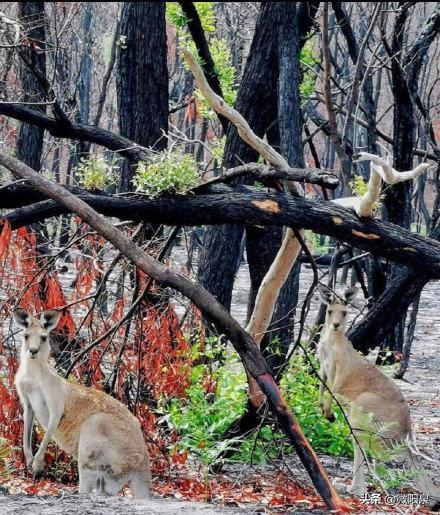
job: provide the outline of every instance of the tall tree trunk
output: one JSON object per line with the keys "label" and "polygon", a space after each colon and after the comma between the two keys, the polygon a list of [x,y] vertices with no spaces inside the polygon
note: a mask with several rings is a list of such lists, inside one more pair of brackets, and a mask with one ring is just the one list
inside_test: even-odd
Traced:
{"label": "tall tree trunk", "polygon": [[[18,17],[24,28],[28,39],[34,43],[35,48],[42,49],[37,51],[30,46],[22,49],[25,59],[31,63],[35,71],[31,70],[21,59],[19,72],[22,94],[21,100],[25,102],[36,103],[45,101],[46,97],[44,89],[38,79],[36,73],[46,78],[45,31],[45,11],[44,2],[18,2]],[[40,172],[44,130],[33,125],[21,122],[17,140],[17,158],[35,170]],[[45,113],[46,105],[30,105],[31,109]]]}
{"label": "tall tree trunk", "polygon": [[[258,136],[262,136],[271,126],[276,116],[276,89],[275,82],[278,71],[276,51],[277,43],[277,28],[279,23],[283,2],[266,2],[261,5],[253,39],[237,98],[236,109],[241,113]],[[203,250],[200,257],[198,278],[202,285],[216,297],[226,308],[230,309],[233,286],[243,233],[243,228],[239,226],[223,226],[219,227],[209,227],[206,232]],[[224,162],[225,167],[230,167],[255,160],[258,155],[239,138],[235,127],[229,125]],[[313,25],[319,2],[299,3],[298,9],[300,48],[305,44],[307,36]]]}
{"label": "tall tree trunk", "polygon": [[[168,84],[165,3],[157,2],[126,2],[123,6],[121,17],[120,36],[120,43],[118,51],[116,80],[120,133],[140,145],[160,151],[167,147],[167,141],[163,134],[168,131]],[[121,191],[133,190],[132,180],[134,171],[132,165],[125,161],[121,171]]]}
{"label": "tall tree trunk", "polygon": [[[262,138],[273,119],[272,101],[276,85],[277,68],[276,55],[277,34],[275,29],[278,25],[279,15],[279,3],[275,2],[261,3],[260,12],[249,54],[245,67],[235,107],[245,118],[254,132]],[[199,280],[204,287],[217,298],[226,309],[230,309],[233,285],[235,277],[240,248],[244,230],[242,226],[221,226],[206,228],[203,248],[200,258],[198,274]],[[223,165],[228,168],[256,160],[258,156],[239,136],[235,127],[230,124],[227,135]]]}
{"label": "tall tree trunk", "polygon": [[[90,111],[90,90],[91,82],[92,60],[91,50],[92,46],[92,34],[91,30],[93,6],[92,3],[86,3],[82,24],[83,28],[83,34],[84,48],[80,66],[80,71],[78,81],[78,93],[79,107],[75,115],[76,121],[82,124],[88,124]],[[91,145],[80,139],[71,149],[70,159],[69,159],[67,175],[71,181],[74,176],[74,172],[83,154],[87,152]]]}
{"label": "tall tree trunk", "polygon": [[[26,32],[27,37],[31,43],[28,47],[21,50],[24,59],[20,59],[20,68],[19,73],[22,92],[21,100],[37,104],[28,106],[33,110],[46,113],[46,105],[37,103],[46,101],[46,93],[42,84],[38,77],[46,79],[46,64],[45,43],[46,39],[45,28],[45,2],[18,2],[18,16]],[[16,157],[35,170],[40,172],[44,140],[44,129],[25,123],[21,122],[16,145]],[[37,240],[37,250],[40,255],[44,255],[48,253],[46,237],[45,224],[31,224],[31,229],[35,232]],[[44,280],[40,285],[39,292],[42,298],[46,297]]]}
{"label": "tall tree trunk", "polygon": [[[300,74],[299,55],[300,51],[296,9],[293,2],[279,4],[279,24],[277,34],[277,59],[278,67],[276,125],[281,152],[291,166],[304,167],[303,149],[301,137],[302,129],[299,86],[300,82]],[[293,312],[297,302],[298,294],[300,263],[298,259],[298,265],[291,268],[284,285],[278,291],[272,292],[272,296],[278,297],[274,311],[269,315],[268,322],[272,317],[272,324],[281,326],[274,331],[272,326],[266,327],[267,332],[261,344],[263,351],[269,358],[271,367],[278,369],[284,366],[293,330]],[[264,312],[266,306],[254,305],[259,288],[273,288],[270,282],[262,284],[274,260],[279,258],[278,252],[283,238],[282,231],[253,228],[248,230],[248,258],[252,283],[250,303],[248,307],[248,318],[252,322],[247,326],[255,328],[264,325],[256,321],[260,315],[264,318],[268,315]],[[249,377],[250,395],[244,414],[227,429],[225,438],[238,437],[255,430],[260,421],[260,408],[263,397],[254,379]],[[225,458],[233,453],[233,447],[221,456]],[[294,263],[286,263],[285,266],[291,267]]]}
{"label": "tall tree trunk", "polygon": [[[394,98],[393,131],[393,145],[394,167],[399,171],[412,169],[413,159],[413,150],[415,143],[415,135],[416,123],[413,102],[409,88],[406,82],[407,78],[403,73],[402,67],[403,63],[402,52],[405,39],[405,24],[407,14],[397,16],[393,38],[392,47],[393,56],[391,70],[392,90]],[[406,181],[388,189],[384,203],[386,210],[385,216],[388,221],[406,228],[410,228],[412,213],[412,203],[411,205],[413,186],[412,181]],[[387,336],[382,344],[380,353],[378,357],[378,363],[385,361],[387,351],[401,352],[404,341],[404,332],[406,313],[401,318]],[[392,283],[399,274],[399,265],[390,264],[387,277],[387,284]],[[387,359],[392,363],[394,355]]]}

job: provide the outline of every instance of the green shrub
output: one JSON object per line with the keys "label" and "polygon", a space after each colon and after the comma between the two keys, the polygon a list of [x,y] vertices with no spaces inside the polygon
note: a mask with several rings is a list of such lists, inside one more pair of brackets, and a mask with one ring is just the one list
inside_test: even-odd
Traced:
{"label": "green shrub", "polygon": [[[163,407],[165,420],[179,431],[181,438],[179,442],[179,447],[189,450],[200,457],[204,463],[212,463],[217,455],[224,448],[221,437],[230,424],[242,414],[246,403],[247,380],[243,368],[238,364],[235,356],[227,356],[223,345],[215,338],[208,338],[203,353],[197,344],[192,347],[192,357],[195,362],[201,361],[205,363],[193,366],[191,372],[191,385],[186,391],[187,399],[173,399]],[[207,378],[217,381],[214,394],[206,393],[205,384]],[[224,365],[212,371],[209,362],[215,360],[225,361]]]}
{"label": "green shrub", "polygon": [[105,160],[104,156],[98,155],[91,155],[90,157],[81,159],[80,164],[75,169],[75,175],[81,187],[88,189],[103,189],[112,184],[116,183],[116,172],[117,167]]}
{"label": "green shrub", "polygon": [[184,154],[177,150],[166,150],[153,156],[149,163],[141,162],[138,163],[133,182],[138,192],[143,192],[151,196],[155,196],[165,192],[176,193],[184,193],[188,190],[197,185],[199,178],[197,163],[192,155]]}
{"label": "green shrub", "polygon": [[[352,456],[352,445],[349,437],[350,433],[348,425],[340,408],[334,402],[332,408],[336,420],[331,423],[322,415],[319,404],[319,392],[320,380],[312,372],[305,358],[299,354],[295,354],[292,359],[290,364],[282,378],[280,384],[281,389],[294,414],[297,418],[304,433],[316,451],[334,455]],[[316,370],[320,368],[314,357],[309,356]]]}
{"label": "green shrub", "polygon": [[[222,435],[232,422],[242,415],[246,404],[247,394],[247,382],[245,372],[234,356],[226,353],[214,339],[207,347],[204,352],[200,352],[197,345],[193,347],[193,356],[196,360],[205,362],[193,367],[191,374],[191,386],[186,390],[187,399],[173,399],[163,406],[164,418],[170,426],[175,427],[180,435],[179,447],[188,450],[199,457],[206,464],[213,463],[220,452],[230,445],[238,446],[238,450],[229,461],[263,463],[268,459],[277,458],[280,454],[293,452],[283,433],[264,425],[257,434],[251,437],[232,442],[222,442]],[[303,357],[296,354],[280,383],[282,392],[298,420],[306,436],[317,451],[335,455],[352,455],[352,446],[349,438],[349,429],[339,408],[335,406],[335,422],[331,423],[326,420],[321,413],[318,400],[319,380],[312,375]],[[218,382],[214,393],[206,394],[203,380],[211,375]],[[210,363],[214,361],[224,363],[212,372]]]}

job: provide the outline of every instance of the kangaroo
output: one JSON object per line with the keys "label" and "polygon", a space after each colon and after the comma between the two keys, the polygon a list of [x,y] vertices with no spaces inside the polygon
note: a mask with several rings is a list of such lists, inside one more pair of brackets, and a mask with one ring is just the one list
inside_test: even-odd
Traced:
{"label": "kangaroo", "polygon": [[[317,349],[320,366],[320,375],[334,395],[340,395],[348,401],[350,408],[348,417],[351,427],[359,429],[355,432],[356,438],[364,447],[365,431],[359,430],[367,425],[369,430],[368,440],[372,443],[371,432],[376,433],[373,439],[378,446],[385,448],[411,437],[411,422],[409,408],[398,387],[363,356],[357,352],[345,335],[345,327],[348,304],[355,298],[357,289],[353,287],[347,288],[341,297],[325,286],[321,285],[317,287],[323,300],[327,305],[325,322]],[[353,479],[350,492],[357,495],[363,495],[366,490],[363,452],[355,440],[354,443]],[[332,399],[331,395],[324,402],[324,386],[321,382],[319,395],[320,407],[325,417],[330,421],[334,420],[331,410]]]}
{"label": "kangaroo", "polygon": [[[19,368],[16,375],[15,383],[24,412],[24,424],[23,445],[27,466],[36,478],[43,471],[45,450],[52,437],[59,447],[77,459],[79,472],[79,492],[85,494],[98,490],[99,494],[116,495],[126,483],[130,484],[134,497],[141,498],[149,497],[151,490],[150,460],[139,422],[122,403],[103,392],[70,382],[59,376],[49,363],[50,353],[49,333],[56,327],[61,315],[57,310],[45,311],[38,320],[23,309],[13,311],[13,317],[18,326],[24,328],[24,338],[21,348]],[[44,439],[34,457],[31,444],[34,417],[45,430]]]}

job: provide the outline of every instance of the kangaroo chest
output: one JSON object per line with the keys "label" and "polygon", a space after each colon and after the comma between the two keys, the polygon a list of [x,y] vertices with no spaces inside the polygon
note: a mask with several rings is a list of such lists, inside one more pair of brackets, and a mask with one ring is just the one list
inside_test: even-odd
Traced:
{"label": "kangaroo chest", "polygon": [[62,385],[58,379],[50,369],[40,369],[39,367],[29,368],[25,366],[18,371],[16,378],[16,384],[21,396],[29,403],[37,421],[45,430],[48,426],[51,413],[58,413],[62,406],[64,397]]}
{"label": "kangaroo chest", "polygon": [[[332,387],[335,381],[335,377],[338,375],[341,379],[345,374],[346,368],[347,370],[346,362],[349,358],[349,349],[342,345],[335,345],[332,341],[324,340],[319,342],[318,351],[318,357],[322,367],[323,367],[329,386]],[[332,393],[340,393],[335,391]],[[342,384],[338,385],[342,387]]]}
{"label": "kangaroo chest", "polygon": [[36,382],[23,380],[18,382],[18,384],[24,394],[25,394],[39,424],[45,428],[47,427],[49,420],[49,411],[46,396],[46,392],[44,392],[42,386]]}

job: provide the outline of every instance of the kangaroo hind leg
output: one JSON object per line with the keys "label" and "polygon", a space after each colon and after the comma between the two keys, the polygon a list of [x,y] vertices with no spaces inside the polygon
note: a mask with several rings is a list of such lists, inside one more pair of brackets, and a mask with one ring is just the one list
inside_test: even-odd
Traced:
{"label": "kangaroo hind leg", "polygon": [[151,497],[151,480],[148,474],[146,475],[140,472],[133,472],[130,481],[130,486],[132,490],[134,498],[147,498]]}
{"label": "kangaroo hind leg", "polygon": [[88,470],[81,467],[79,469],[79,494],[91,494],[97,485],[99,478],[95,471]]}

